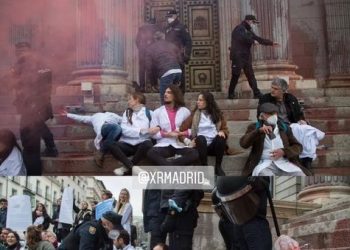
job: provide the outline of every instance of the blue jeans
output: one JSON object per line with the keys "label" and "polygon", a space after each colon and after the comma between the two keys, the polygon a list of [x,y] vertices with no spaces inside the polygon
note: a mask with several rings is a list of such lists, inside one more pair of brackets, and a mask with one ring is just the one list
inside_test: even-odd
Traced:
{"label": "blue jeans", "polygon": [[116,141],[119,140],[120,137],[122,132],[121,126],[116,124],[104,124],[101,129],[101,134],[103,138],[101,144],[101,150],[103,153],[107,153],[109,151],[109,147]]}
{"label": "blue jeans", "polygon": [[160,97],[161,103],[163,106],[164,102],[164,94],[169,85],[170,85],[177,82],[180,84],[182,74],[180,73],[174,73],[167,76],[163,77],[160,78]]}

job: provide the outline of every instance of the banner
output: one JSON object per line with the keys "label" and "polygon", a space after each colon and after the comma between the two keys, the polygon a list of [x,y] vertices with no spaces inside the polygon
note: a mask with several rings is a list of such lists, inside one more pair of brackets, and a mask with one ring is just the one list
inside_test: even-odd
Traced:
{"label": "banner", "polygon": [[115,200],[114,198],[110,198],[97,204],[95,210],[96,208],[95,219],[97,220],[101,218],[103,213],[105,213],[107,211],[112,211],[113,209],[113,204]]}
{"label": "banner", "polygon": [[73,224],[74,220],[73,219],[73,188],[71,187],[66,187],[64,190],[62,198],[59,216],[59,220],[58,220],[60,223]]}
{"label": "banner", "polygon": [[15,231],[22,232],[27,230],[27,227],[32,225],[33,224],[32,217],[32,210],[31,206],[30,197],[26,195],[17,195],[9,198],[8,201],[7,218],[6,223],[6,227],[11,229]]}

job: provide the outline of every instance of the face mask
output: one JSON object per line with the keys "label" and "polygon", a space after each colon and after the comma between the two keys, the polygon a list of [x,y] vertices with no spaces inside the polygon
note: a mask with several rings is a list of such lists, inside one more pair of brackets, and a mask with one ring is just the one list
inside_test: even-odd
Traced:
{"label": "face mask", "polygon": [[112,230],[108,232],[108,237],[113,240],[117,239],[118,238],[120,234],[119,230]]}
{"label": "face mask", "polygon": [[168,18],[167,20],[169,24],[173,22],[175,19],[173,18]]}
{"label": "face mask", "polygon": [[272,125],[276,125],[278,120],[278,116],[277,115],[273,115],[271,116],[266,120],[268,124]]}

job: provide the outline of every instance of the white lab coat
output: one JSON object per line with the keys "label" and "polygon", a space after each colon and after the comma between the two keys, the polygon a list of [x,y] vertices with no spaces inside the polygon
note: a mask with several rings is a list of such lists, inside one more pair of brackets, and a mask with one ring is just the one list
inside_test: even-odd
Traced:
{"label": "white lab coat", "polygon": [[89,116],[90,115],[79,115],[67,113],[67,117],[72,119],[76,121],[92,125],[95,133],[96,133],[96,138],[95,136],[94,144],[97,150],[100,150],[100,143],[102,139],[101,131],[102,127],[105,123],[110,124],[120,124],[122,120],[122,117],[114,113],[109,112],[106,112],[102,113],[97,113],[93,115]]}
{"label": "white lab coat", "polygon": [[283,157],[280,157],[280,158],[276,160],[272,160],[270,154],[273,151],[277,149],[284,148],[283,142],[280,136],[278,126],[276,126],[273,132],[276,136],[277,137],[271,140],[269,136],[265,136],[263,153],[262,154],[261,159],[259,163],[254,169],[252,175],[255,176],[259,176],[260,172],[266,168],[267,168],[272,165],[279,168],[281,170],[285,172],[292,173],[303,173],[301,169],[299,167],[292,163],[287,159]]}
{"label": "white lab coat", "polygon": [[0,166],[0,176],[26,176],[26,168],[24,164],[22,155],[19,149],[15,146],[12,150],[10,154],[4,161]]}
{"label": "white lab coat", "polygon": [[316,149],[319,142],[321,140],[325,137],[325,133],[316,128],[306,124],[293,123],[290,126],[292,129],[293,134],[298,141],[303,146],[303,150],[299,158],[303,158],[307,157],[311,158],[315,160],[317,156],[316,153]]}
{"label": "white lab coat", "polygon": [[[160,126],[162,131],[165,132],[171,132],[171,126],[165,106],[164,105],[154,111],[152,116],[151,127],[153,127]],[[171,145],[175,148],[183,148],[186,146],[182,143],[178,143],[176,138],[164,138],[162,137],[160,132],[159,132],[152,137],[157,140],[157,145],[156,143],[155,147],[166,147]],[[175,118],[175,126],[178,131],[180,127],[184,120],[190,116],[190,111],[185,107],[181,107],[177,110]]]}
{"label": "white lab coat", "polygon": [[[127,143],[131,145],[136,145],[148,139],[149,139],[149,135],[141,135],[140,133],[141,129],[147,129],[150,127],[150,123],[149,119],[146,114],[146,109],[147,108],[143,107],[137,112],[133,112],[132,116],[132,120],[133,124],[130,124],[128,120],[126,115],[126,111],[124,112],[121,124],[122,131],[122,135],[119,141]],[[150,110],[151,114],[153,113]]]}

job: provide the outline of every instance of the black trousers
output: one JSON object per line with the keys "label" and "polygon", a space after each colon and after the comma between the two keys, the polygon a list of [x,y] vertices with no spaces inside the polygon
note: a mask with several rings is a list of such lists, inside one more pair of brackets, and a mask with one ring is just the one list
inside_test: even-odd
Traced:
{"label": "black trousers", "polygon": [[229,91],[228,95],[234,95],[236,86],[241,73],[242,68],[248,80],[248,81],[251,88],[253,90],[254,96],[256,96],[260,95],[260,91],[257,86],[257,82],[254,73],[252,65],[252,60],[251,55],[247,56],[248,55],[234,55],[232,59],[232,77],[230,82]]}
{"label": "black trousers", "polygon": [[[190,148],[175,148],[172,146],[168,146],[166,147],[154,147],[149,150],[147,154],[148,158],[154,163],[160,166],[179,166],[193,164],[198,158],[198,154],[197,150]],[[174,156],[175,154],[180,155],[182,156],[180,157],[169,160],[167,158]]]}
{"label": "black trousers", "polygon": [[193,208],[188,211],[183,212],[176,215],[176,222],[175,231],[169,234],[169,249],[172,250],[179,250],[177,249],[186,250],[192,250],[193,238],[194,230],[197,224],[198,215],[197,210]]}
{"label": "black trousers", "polygon": [[199,153],[199,157],[201,164],[206,165],[208,165],[207,158],[208,155],[215,156],[216,160],[215,167],[221,167],[221,165],[223,158],[225,150],[226,144],[226,139],[218,135],[215,137],[210,145],[207,145],[207,141],[205,137],[201,135],[196,137],[195,141],[196,145],[196,149],[197,149]]}
{"label": "black trousers", "polygon": [[257,249],[262,250],[272,250],[272,238],[270,229],[269,224],[266,218],[254,217],[253,219],[246,223],[242,225],[234,225],[234,234],[235,241],[237,241],[239,245],[239,248],[233,248],[239,250],[253,250]]}
{"label": "black trousers", "polygon": [[[110,146],[110,151],[114,157],[123,163],[126,167],[131,168],[142,160],[150,148],[152,148],[153,144],[150,140],[147,140],[143,142],[136,145],[132,145],[124,142],[120,142],[120,141],[116,142]],[[134,157],[130,160],[129,161],[128,157],[134,155]]]}
{"label": "black trousers", "polygon": [[165,214],[160,213],[158,217],[152,217],[149,221],[149,226],[151,230],[150,247],[150,249],[152,249],[159,243],[164,243],[165,245],[166,241],[167,233],[161,231],[161,225],[163,222],[165,218]]}

